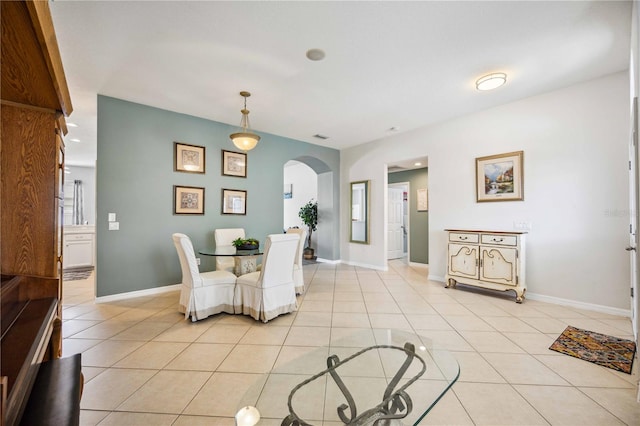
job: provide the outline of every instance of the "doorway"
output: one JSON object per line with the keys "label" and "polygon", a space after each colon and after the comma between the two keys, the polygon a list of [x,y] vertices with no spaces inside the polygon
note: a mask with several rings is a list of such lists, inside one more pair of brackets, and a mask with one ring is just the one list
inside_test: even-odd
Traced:
{"label": "doorway", "polygon": [[388,200],[387,207],[388,211],[387,220],[387,260],[397,259],[406,257],[408,253],[409,241],[409,229],[408,204],[409,182],[403,182],[405,183],[388,184]]}

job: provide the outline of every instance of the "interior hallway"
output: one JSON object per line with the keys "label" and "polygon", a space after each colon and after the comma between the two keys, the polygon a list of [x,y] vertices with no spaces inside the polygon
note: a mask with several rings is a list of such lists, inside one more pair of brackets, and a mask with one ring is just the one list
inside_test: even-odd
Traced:
{"label": "interior hallway", "polygon": [[[307,293],[299,298],[299,311],[262,324],[247,316],[220,314],[193,324],[177,311],[178,292],[101,304],[93,303],[93,279],[64,283],[63,318],[63,357],[82,351],[85,385],[81,405],[81,425],[233,425],[237,399],[254,379],[294,353],[301,353],[326,344],[353,329],[397,328],[409,330],[430,337],[453,352],[461,367],[460,379],[420,424],[443,425],[638,425],[640,406],[636,401],[638,366],[637,358],[631,376],[548,350],[550,344],[569,325],[632,340],[631,319],[529,300],[517,305],[511,292],[504,294],[467,288],[445,289],[442,283],[428,281],[426,268],[410,267],[401,259],[389,262],[388,273],[350,266],[318,263],[305,266],[305,280],[309,283]],[[279,425],[282,418],[261,420],[260,425]],[[330,420],[324,425],[339,425]]]}

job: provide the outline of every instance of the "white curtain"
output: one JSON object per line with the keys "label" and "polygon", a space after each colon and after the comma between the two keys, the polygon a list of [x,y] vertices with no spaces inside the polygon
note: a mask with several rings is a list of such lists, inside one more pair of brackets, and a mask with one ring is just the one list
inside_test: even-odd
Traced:
{"label": "white curtain", "polygon": [[74,180],[73,206],[72,224],[76,225],[80,225],[85,223],[84,216],[84,203],[82,181],[80,180]]}

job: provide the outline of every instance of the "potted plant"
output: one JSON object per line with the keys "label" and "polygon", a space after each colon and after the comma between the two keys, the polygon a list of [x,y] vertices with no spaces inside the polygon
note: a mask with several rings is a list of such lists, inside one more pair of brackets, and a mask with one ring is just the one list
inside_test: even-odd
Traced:
{"label": "potted plant", "polygon": [[318,216],[318,211],[317,202],[312,199],[306,204],[300,208],[299,212],[299,216],[304,224],[308,227],[308,234],[307,245],[304,250],[303,255],[304,259],[315,259],[314,250],[311,246],[311,239],[313,231],[317,230]]}
{"label": "potted plant", "polygon": [[259,242],[257,239],[253,238],[249,238],[245,239],[241,238],[238,238],[234,240],[233,239],[232,244],[239,250],[254,250],[259,248]]}

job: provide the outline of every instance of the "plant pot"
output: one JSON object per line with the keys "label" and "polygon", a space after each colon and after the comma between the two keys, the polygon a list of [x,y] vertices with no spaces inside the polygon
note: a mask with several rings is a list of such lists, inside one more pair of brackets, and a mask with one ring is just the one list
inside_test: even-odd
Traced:
{"label": "plant pot", "polygon": [[259,244],[243,244],[235,247],[238,250],[256,250],[259,248]]}
{"label": "plant pot", "polygon": [[303,250],[303,258],[308,260],[315,259],[314,253],[314,249],[309,247],[308,247]]}

